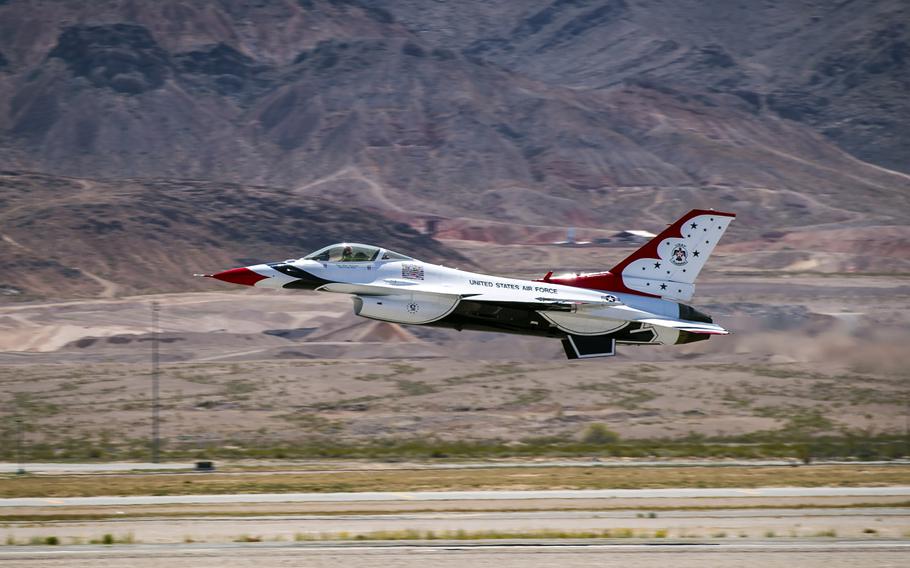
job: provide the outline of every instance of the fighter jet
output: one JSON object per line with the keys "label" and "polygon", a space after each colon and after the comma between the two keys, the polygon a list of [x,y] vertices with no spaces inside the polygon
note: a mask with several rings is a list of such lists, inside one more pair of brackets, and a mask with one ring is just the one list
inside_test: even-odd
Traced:
{"label": "fighter jet", "polygon": [[539,336],[560,339],[569,360],[614,356],[617,344],[650,345],[684,344],[730,333],[709,316],[685,303],[693,296],[695,279],[736,214],[709,210],[692,210],[608,271],[592,273],[548,274],[538,280],[525,280],[474,273],[428,263],[379,246],[351,243],[332,244],[299,259],[235,268],[204,276],[231,283],[263,288],[312,290],[352,295],[354,314],[363,317],[392,323]]}

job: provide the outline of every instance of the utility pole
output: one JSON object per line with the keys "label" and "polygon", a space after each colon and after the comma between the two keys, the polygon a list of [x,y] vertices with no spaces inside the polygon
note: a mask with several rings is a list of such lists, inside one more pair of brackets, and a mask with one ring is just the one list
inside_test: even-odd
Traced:
{"label": "utility pole", "polygon": [[910,457],[910,390],[906,393],[905,412],[905,448],[904,455],[905,459]]}
{"label": "utility pole", "polygon": [[25,474],[26,472],[23,463],[22,455],[23,449],[23,420],[21,415],[17,415],[15,419],[17,432],[17,448],[16,452],[18,465],[17,474]]}
{"label": "utility pole", "polygon": [[152,422],[152,440],[151,457],[152,463],[159,463],[160,440],[159,419],[159,318],[159,304],[156,300],[151,303],[152,311]]}

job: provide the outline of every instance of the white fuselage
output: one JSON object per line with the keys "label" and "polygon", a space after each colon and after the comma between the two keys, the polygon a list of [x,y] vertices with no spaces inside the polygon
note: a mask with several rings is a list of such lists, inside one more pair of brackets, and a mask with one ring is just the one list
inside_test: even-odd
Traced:
{"label": "white fuselage", "polygon": [[730,333],[707,315],[681,302],[693,297],[695,280],[735,214],[694,208],[608,271],[584,274],[551,275],[535,281],[480,274],[427,263],[379,246],[347,242],[328,245],[300,259],[230,269],[206,276],[231,283],[268,288],[313,290],[353,295],[355,315],[394,323],[438,326],[461,330],[490,331],[560,338],[568,359],[614,356],[616,344],[684,344]]}
{"label": "white fuselage", "polygon": [[[601,335],[622,327],[632,320],[644,320],[649,318],[678,317],[679,309],[677,302],[631,294],[598,291],[540,281],[531,281],[469,272],[415,260],[403,260],[363,262],[325,262],[310,260],[294,260],[286,263],[327,282],[313,288],[318,291],[353,294],[359,315],[404,324],[429,324],[450,314],[462,300],[478,300],[531,305],[545,303],[565,305],[566,311],[540,310],[538,314],[563,332],[578,335]],[[282,288],[296,278],[277,271],[267,264],[249,266],[252,271],[268,277],[256,283],[257,287]],[[657,329],[660,343],[674,343],[678,334],[674,329]]]}

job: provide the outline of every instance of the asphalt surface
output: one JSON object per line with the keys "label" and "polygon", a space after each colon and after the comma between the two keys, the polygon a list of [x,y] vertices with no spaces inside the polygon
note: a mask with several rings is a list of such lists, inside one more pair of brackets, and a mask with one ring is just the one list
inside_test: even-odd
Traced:
{"label": "asphalt surface", "polygon": [[373,535],[369,538],[416,538],[430,534],[433,539],[445,539],[459,533],[464,538],[479,534],[495,535],[500,538],[518,534],[538,539],[546,536],[545,531],[560,532],[564,536],[609,532],[618,540],[629,540],[633,536],[658,542],[670,539],[695,539],[736,540],[773,535],[769,538],[814,538],[838,536],[842,538],[901,538],[910,526],[910,509],[905,507],[883,508],[865,508],[694,510],[645,512],[626,510],[465,512],[461,511],[395,514],[305,514],[238,516],[196,516],[189,514],[161,517],[111,515],[106,519],[40,521],[35,519],[5,523],[0,529],[0,541],[23,544],[55,536],[61,544],[86,543],[107,533],[119,538],[127,534],[137,543],[181,543],[187,538],[197,542],[228,543],[250,536],[264,542],[351,540],[357,535]]}
{"label": "asphalt surface", "polygon": [[166,565],[170,568],[184,568],[216,565],[220,568],[247,568],[304,566],[311,568],[345,567],[424,568],[429,565],[438,568],[539,568],[557,566],[561,568],[625,568],[631,565],[641,568],[702,568],[714,566],[735,566],[743,568],[853,568],[894,568],[907,566],[907,559],[910,555],[910,542],[897,540],[883,541],[837,541],[829,542],[771,541],[724,543],[624,543],[545,541],[526,543],[433,542],[417,545],[405,543],[366,544],[274,543],[203,545],[184,544],[166,545],[131,545],[119,547],[84,546],[70,547],[0,547],[0,564],[33,568],[102,568],[128,566],[132,568],[148,568]]}
{"label": "asphalt surface", "polygon": [[492,500],[499,501],[541,499],[631,499],[773,497],[906,496],[910,497],[910,486],[891,487],[780,487],[758,488],[678,488],[654,489],[565,490],[505,491],[448,491],[402,492],[224,494],[220,495],[128,496],[69,497],[53,498],[10,498],[0,499],[0,507],[124,506],[141,505],[186,504],[278,503],[309,503],[399,501],[465,501]]}
{"label": "asphalt surface", "polygon": [[88,473],[111,472],[154,471],[184,471],[194,469],[195,463],[173,462],[160,463],[122,462],[92,463],[22,463],[0,462],[0,473],[15,473],[21,470],[31,473]]}

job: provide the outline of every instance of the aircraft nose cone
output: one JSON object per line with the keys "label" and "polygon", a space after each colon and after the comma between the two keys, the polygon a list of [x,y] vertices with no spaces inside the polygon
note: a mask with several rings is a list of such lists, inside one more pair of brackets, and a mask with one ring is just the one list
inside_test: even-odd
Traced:
{"label": "aircraft nose cone", "polygon": [[267,277],[257,273],[247,268],[234,268],[210,275],[210,277],[223,281],[231,283],[252,286],[258,282],[269,277]]}

